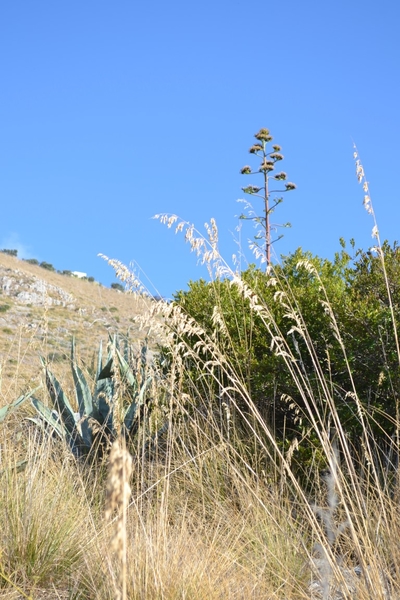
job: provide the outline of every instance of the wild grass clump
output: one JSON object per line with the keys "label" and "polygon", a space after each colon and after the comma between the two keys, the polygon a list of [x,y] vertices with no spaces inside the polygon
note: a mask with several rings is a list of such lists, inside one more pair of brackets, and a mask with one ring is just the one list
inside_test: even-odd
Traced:
{"label": "wild grass clump", "polygon": [[31,589],[47,587],[57,582],[57,586],[66,586],[75,569],[79,568],[81,550],[92,526],[90,511],[83,484],[64,448],[53,444],[51,439],[47,439],[45,444],[35,440],[37,434],[26,427],[24,444],[26,448],[24,460],[17,463],[14,453],[13,440],[3,438],[1,449],[0,519],[2,524],[0,532],[0,555],[1,576],[7,575],[7,579],[3,578],[2,585],[11,580],[15,585]]}

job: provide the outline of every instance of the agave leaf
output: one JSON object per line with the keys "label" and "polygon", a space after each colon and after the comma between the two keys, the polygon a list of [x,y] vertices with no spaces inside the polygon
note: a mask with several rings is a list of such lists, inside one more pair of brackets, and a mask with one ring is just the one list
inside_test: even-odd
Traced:
{"label": "agave leaf", "polygon": [[145,400],[145,396],[150,387],[151,384],[153,380],[153,376],[148,376],[146,380],[142,386],[138,395],[138,404],[139,406],[143,404]]}
{"label": "agave leaf", "polygon": [[126,430],[130,433],[132,429],[134,423],[137,418],[137,414],[138,408],[144,404],[145,400],[145,395],[149,388],[152,381],[152,376],[149,376],[142,387],[139,393],[136,393],[134,399],[126,411],[124,419],[124,423]]}
{"label": "agave leaf", "polygon": [[101,380],[111,378],[114,374],[113,367],[114,359],[111,357],[107,362],[103,369],[101,371],[98,376],[98,380]]}
{"label": "agave leaf", "polygon": [[120,371],[121,379],[126,381],[132,387],[131,392],[134,393],[138,390],[138,382],[136,377],[131,367],[127,362],[118,349],[116,349],[116,354],[118,358]]}
{"label": "agave leaf", "polygon": [[19,407],[34,394],[34,393],[43,386],[39,386],[31,391],[23,395],[22,395],[13,402],[1,408],[0,409],[0,423],[3,422],[7,415],[10,414]]}
{"label": "agave leaf", "polygon": [[39,400],[32,397],[31,402],[37,411],[43,418],[54,430],[59,436],[67,442],[75,456],[79,456],[85,453],[85,447],[83,439],[76,426],[72,433],[70,432],[65,423],[60,419],[59,415],[47,407]]}
{"label": "agave leaf", "polygon": [[[106,365],[101,369],[96,382],[96,386],[94,394],[94,402],[99,412],[99,422],[104,425],[112,431],[113,415],[114,380],[113,382],[114,371],[113,366],[114,362],[113,349],[111,345],[108,353]],[[111,344],[115,343],[115,336],[113,341],[110,335]]]}
{"label": "agave leaf", "polygon": [[102,341],[100,341],[98,356],[96,374],[96,383],[94,391],[92,398],[92,417],[97,420],[100,425],[103,425],[104,419],[99,409],[99,396],[103,391],[104,383],[100,381],[101,377],[100,376],[103,369],[103,364],[102,366],[103,358],[103,348]]}
{"label": "agave leaf", "polygon": [[97,366],[96,375],[96,382],[99,378],[100,374],[102,370],[102,341],[100,341],[98,356]]}
{"label": "agave leaf", "polygon": [[71,365],[75,387],[76,394],[81,420],[79,421],[82,437],[86,447],[90,449],[93,437],[92,434],[92,430],[89,424],[88,418],[92,416],[93,410],[92,394],[82,371],[76,363],[75,352],[75,342],[73,338],[71,350]]}
{"label": "agave leaf", "polygon": [[54,407],[59,414],[69,433],[74,436],[77,431],[74,413],[70,403],[59,382],[46,365],[44,359],[41,358],[42,363],[45,368],[46,378],[46,385],[50,395]]}
{"label": "agave leaf", "polygon": [[[53,412],[39,400],[35,398],[31,398],[31,402],[36,410],[42,417],[47,424],[54,429],[61,439],[66,439],[67,430],[59,418],[55,416]],[[34,421],[33,419],[29,419]]]}
{"label": "agave leaf", "polygon": [[147,355],[148,347],[147,342],[148,342],[147,338],[145,338],[141,350],[141,378],[143,382],[145,378],[147,370]]}
{"label": "agave leaf", "polygon": [[[139,406],[137,402],[133,401],[132,401],[125,414],[124,421],[124,425],[128,433],[130,433],[134,422],[137,416],[137,410]],[[136,394],[136,398],[137,396],[139,394]]]}
{"label": "agave leaf", "polygon": [[106,363],[106,364],[101,370],[99,374],[98,372],[97,380],[100,380],[109,378],[113,377],[114,373],[113,365],[114,363],[114,354],[113,349],[114,343],[110,335],[110,345]]}
{"label": "agave leaf", "polygon": [[128,340],[128,337],[125,337],[124,340],[123,355],[126,362],[129,363],[130,355],[130,348]]}
{"label": "agave leaf", "polygon": [[40,429],[44,432],[46,431],[46,421],[41,417],[27,417],[26,420],[31,422],[33,423]]}
{"label": "agave leaf", "polygon": [[95,395],[94,393],[95,402],[99,415],[98,419],[101,425],[106,424],[106,426],[110,426],[112,422],[113,399],[114,389],[114,382],[110,377],[105,379],[102,379],[96,382]]}

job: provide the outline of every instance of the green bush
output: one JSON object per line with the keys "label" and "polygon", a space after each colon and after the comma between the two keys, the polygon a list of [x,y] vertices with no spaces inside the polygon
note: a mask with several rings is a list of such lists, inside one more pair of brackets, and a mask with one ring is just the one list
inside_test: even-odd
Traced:
{"label": "green bush", "polygon": [[[332,393],[345,433],[356,443],[364,426],[354,396],[356,392],[372,434],[381,441],[395,434],[396,413],[399,409],[396,398],[400,397],[400,377],[395,339],[385,281],[379,256],[359,251],[350,256],[342,245],[342,251],[331,261],[300,250],[282,258],[282,263],[274,268],[271,276],[252,266],[240,275],[247,292],[227,279],[209,283],[203,280],[190,282],[188,291],[177,292],[175,302],[203,328],[207,337],[216,341],[218,347],[245,385],[248,393],[260,413],[280,438],[298,436],[304,426],[311,423],[307,397],[299,381],[306,382],[309,395],[316,399],[315,418],[329,419],[329,412],[325,407],[325,394],[321,388],[321,376]],[[385,242],[383,246],[396,322],[400,321],[400,249]],[[222,368],[217,376],[210,378],[209,387],[217,399],[219,389],[227,385]],[[197,373],[198,366],[184,358],[192,371],[187,379],[204,378],[204,373]],[[201,336],[194,335],[184,341],[193,348],[204,341]],[[251,309],[250,297],[261,307],[259,311]],[[296,376],[286,367],[288,355]],[[210,352],[209,360],[215,360]]]}
{"label": "green bush", "polygon": [[3,312],[3,313],[8,311],[11,307],[11,305],[2,303],[1,305],[0,303],[0,313]]}
{"label": "green bush", "polygon": [[40,267],[41,267],[47,270],[51,271],[55,271],[55,269],[53,265],[45,261],[44,261],[40,263]]}
{"label": "green bush", "polygon": [[111,288],[118,291],[123,292],[125,291],[124,286],[119,283],[112,283],[111,286]]}

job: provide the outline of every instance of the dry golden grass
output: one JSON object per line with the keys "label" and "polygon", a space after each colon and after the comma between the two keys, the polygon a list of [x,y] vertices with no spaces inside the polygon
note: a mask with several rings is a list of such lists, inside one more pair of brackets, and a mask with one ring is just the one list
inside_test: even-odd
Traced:
{"label": "dry golden grass", "polygon": [[[115,520],[110,523],[104,517],[106,502],[104,475],[84,472],[58,444],[38,442],[31,436],[25,443],[27,465],[24,470],[15,470],[14,442],[10,436],[2,443],[3,455],[2,490],[0,498],[0,518],[5,524],[0,535],[0,572],[8,581],[3,581],[4,597],[15,598],[21,597],[10,581],[31,598],[53,597],[84,598],[101,600],[122,597],[133,599],[152,598],[240,599],[273,597],[288,598],[306,598],[308,579],[303,569],[307,558],[299,526],[293,518],[288,518],[285,501],[277,496],[264,483],[251,481],[245,471],[239,472],[239,466],[230,463],[229,451],[211,446],[206,452],[202,449],[194,461],[188,461],[185,451],[178,443],[171,446],[168,464],[146,460],[135,465],[135,471],[130,479],[133,489],[125,521],[119,520],[117,503]],[[118,540],[124,535],[126,552],[125,597],[115,592],[121,589],[121,569],[120,548],[115,549],[116,531]],[[227,495],[227,484],[234,497]]]}
{"label": "dry golden grass", "polygon": [[[118,477],[111,487],[122,489],[124,480],[130,484],[131,492],[125,520],[121,520],[117,501],[114,521],[105,520],[107,501],[104,468],[88,471],[75,462],[60,444],[35,439],[32,431],[24,440],[26,467],[22,470],[15,469],[15,445],[12,422],[3,426],[0,518],[3,525],[0,535],[0,573],[6,577],[0,597],[23,598],[16,586],[32,599],[51,598],[115,600],[121,587],[121,567],[120,546],[115,548],[116,532],[124,537],[126,554],[125,597],[131,599],[254,599],[304,600],[310,598],[340,598],[333,593],[335,583],[348,591],[347,598],[368,599],[398,598],[396,578],[399,561],[400,520],[397,500],[382,496],[378,489],[364,496],[363,514],[358,513],[353,489],[340,493],[340,473],[334,486],[338,497],[338,509],[331,515],[335,525],[344,521],[349,510],[351,526],[344,528],[340,540],[343,563],[337,562],[323,525],[311,517],[310,502],[316,502],[329,512],[329,501],[322,485],[319,495],[308,498],[289,483],[283,487],[253,474],[231,444],[217,442],[218,433],[200,417],[192,421],[192,434],[178,425],[171,431],[167,457],[161,450],[157,456],[136,459],[132,475]],[[312,570],[312,557],[319,542],[327,553],[322,560],[330,581],[329,596],[311,595],[310,586],[317,579]],[[352,527],[356,533],[368,573],[368,578],[347,575],[352,567],[360,561]],[[384,595],[389,580],[391,584],[391,596]],[[387,516],[382,516],[382,501]]]}

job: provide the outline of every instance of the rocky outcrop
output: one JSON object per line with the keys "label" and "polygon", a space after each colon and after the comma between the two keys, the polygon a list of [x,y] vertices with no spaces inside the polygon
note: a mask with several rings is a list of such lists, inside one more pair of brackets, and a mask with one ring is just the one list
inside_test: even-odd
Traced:
{"label": "rocky outcrop", "polygon": [[8,296],[13,298],[19,303],[27,305],[28,304],[41,307],[48,306],[60,306],[75,309],[75,300],[73,296],[60,287],[51,284],[42,279],[40,279],[34,275],[29,275],[19,270],[3,269],[0,269],[0,286],[3,296]]}

